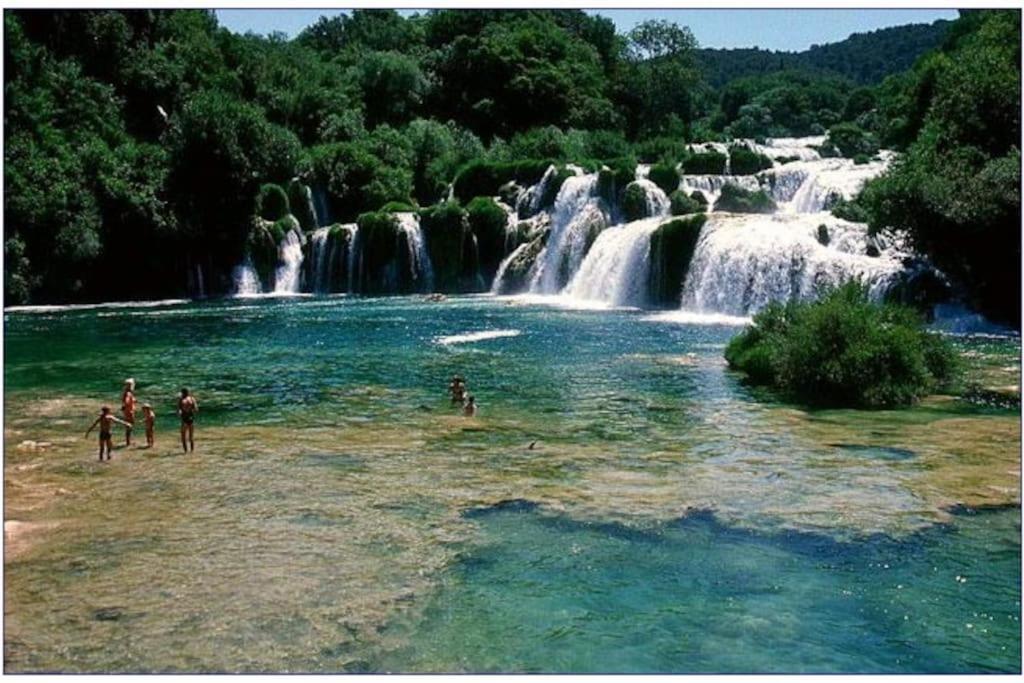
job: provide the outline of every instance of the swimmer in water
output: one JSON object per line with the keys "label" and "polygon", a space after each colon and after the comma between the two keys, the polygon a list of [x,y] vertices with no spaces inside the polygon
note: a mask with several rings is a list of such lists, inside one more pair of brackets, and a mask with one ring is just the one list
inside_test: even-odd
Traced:
{"label": "swimmer in water", "polygon": [[474,396],[468,395],[466,398],[466,402],[463,411],[464,416],[469,417],[475,417],[477,414],[477,407]]}
{"label": "swimmer in water", "polygon": [[154,411],[149,403],[145,403],[142,407],[142,411],[145,427],[145,431],[147,444],[147,448],[153,448],[155,440],[154,434],[155,420],[156,416]]}
{"label": "swimmer in water", "polygon": [[101,409],[101,413],[90,427],[85,434],[86,438],[99,424],[99,461],[104,460],[104,452],[106,452],[107,460],[111,460],[112,442],[112,438],[111,429],[114,422],[124,425],[126,429],[130,429],[131,425],[125,421],[118,418],[112,414],[109,406],[104,405]]}
{"label": "swimmer in water", "polygon": [[[195,416],[198,411],[198,404],[194,396],[191,396],[188,388],[181,388],[181,396],[178,402],[178,412],[181,418],[181,441],[184,452],[194,451],[194,422]],[[188,447],[186,447],[186,435],[187,437],[187,443]]]}

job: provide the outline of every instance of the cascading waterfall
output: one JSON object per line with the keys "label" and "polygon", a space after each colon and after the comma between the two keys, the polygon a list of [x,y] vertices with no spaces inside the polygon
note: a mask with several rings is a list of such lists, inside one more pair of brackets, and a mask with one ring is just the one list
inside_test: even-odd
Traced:
{"label": "cascading waterfall", "polygon": [[274,294],[289,294],[300,293],[301,269],[303,261],[303,246],[304,238],[299,228],[290,229],[279,247],[278,260],[279,264],[275,272],[275,281]]}
{"label": "cascading waterfall", "polygon": [[555,200],[551,223],[551,231],[546,245],[539,255],[531,271],[529,291],[536,293],[549,294],[557,293],[565,282],[578,268],[593,237],[592,231],[601,229],[607,221],[607,217],[594,193],[597,181],[596,173],[571,177],[565,180]]}
{"label": "cascading waterfall", "polygon": [[411,212],[402,212],[396,214],[400,231],[405,235],[409,250],[409,260],[412,280],[418,283],[421,291],[429,292],[433,290],[433,270],[420,224],[418,214]]}
{"label": "cascading waterfall", "polygon": [[626,224],[608,228],[600,233],[579,269],[564,290],[564,294],[576,299],[602,302],[618,306],[644,306],[647,302],[647,287],[650,262],[650,236],[664,221],[663,217],[657,216]]}
{"label": "cascading waterfall", "polygon": [[232,276],[235,296],[250,296],[260,294],[262,290],[259,278],[254,268],[250,257],[246,256],[242,263],[235,267]]}
{"label": "cascading waterfall", "polygon": [[758,311],[772,301],[808,300],[816,297],[824,287],[836,286],[850,279],[858,279],[867,286],[871,297],[878,301],[904,271],[903,259],[909,254],[898,245],[882,242],[878,257],[868,256],[868,236],[865,226],[838,219],[827,213],[759,215],[712,214],[704,227],[692,259],[682,295],[682,308],[698,312],[744,315]]}

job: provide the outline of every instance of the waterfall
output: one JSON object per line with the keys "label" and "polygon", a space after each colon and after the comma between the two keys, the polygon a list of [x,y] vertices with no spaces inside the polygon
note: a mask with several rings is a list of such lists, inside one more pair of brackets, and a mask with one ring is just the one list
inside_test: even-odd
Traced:
{"label": "waterfall", "polygon": [[326,193],[321,187],[308,187],[308,195],[311,207],[318,226],[327,226],[330,222],[330,218]]}
{"label": "waterfall", "polygon": [[260,294],[262,290],[258,276],[252,264],[251,258],[247,255],[241,264],[234,268],[232,276],[235,296],[249,296]]}
{"label": "waterfall", "polygon": [[349,243],[347,257],[347,291],[353,293],[356,291],[355,286],[357,269],[362,267],[361,261],[357,262],[361,255],[360,231],[357,224],[350,224],[348,227],[350,231]]}
{"label": "waterfall", "polygon": [[[823,287],[839,285],[851,279],[858,279],[867,286],[872,299],[879,301],[904,271],[903,260],[908,254],[897,241],[881,242],[878,257],[868,256],[869,237],[866,226],[838,219],[827,213],[808,214],[742,215],[712,214],[704,227],[691,262],[682,295],[682,307],[693,311],[744,315],[756,312],[772,301],[805,300],[815,298]],[[819,229],[823,224],[828,236],[827,245],[820,240]]]}
{"label": "waterfall", "polygon": [[714,205],[721,193],[722,187],[726,184],[732,184],[753,192],[762,188],[756,176],[705,175],[685,175],[682,181],[682,190],[688,194],[699,190],[705,197],[709,204],[709,209]]}
{"label": "waterfall", "polygon": [[644,177],[639,177],[633,182],[644,190],[647,208],[647,217],[653,217],[664,216],[668,215],[670,206],[670,200],[663,190],[652,181]]}
{"label": "waterfall", "polygon": [[538,256],[530,275],[530,292],[555,294],[578,268],[594,236],[593,232],[604,227],[607,217],[594,192],[597,181],[597,173],[570,177],[564,182],[556,198],[551,219],[551,231],[545,247]]}
{"label": "waterfall", "polygon": [[418,283],[421,291],[432,292],[434,279],[432,266],[426,246],[418,215],[412,212],[401,212],[394,214],[398,220],[399,230],[405,235],[409,250],[409,259],[411,280]]}
{"label": "waterfall", "polygon": [[312,284],[314,292],[329,292],[330,275],[329,270],[331,265],[329,237],[330,228],[325,227],[318,229],[311,234],[309,241],[312,260]]}
{"label": "waterfall", "polygon": [[605,229],[597,238],[580,267],[564,291],[566,295],[580,300],[598,301],[617,306],[627,305],[642,306],[647,303],[648,274],[650,263],[650,236],[665,220],[661,217],[655,217]]}
{"label": "waterfall", "polygon": [[554,165],[550,165],[546,170],[542,177],[535,185],[531,186],[522,192],[517,199],[516,204],[516,210],[519,216],[526,217],[534,216],[540,209],[540,205],[547,190],[548,185],[553,181],[557,174],[557,169]]}
{"label": "waterfall", "polygon": [[206,294],[203,271],[201,264],[197,264],[195,265],[197,293],[199,298],[205,298]]}
{"label": "waterfall", "polygon": [[279,247],[278,256],[278,266],[275,272],[275,283],[274,294],[291,294],[300,292],[301,269],[303,258],[303,237],[300,228],[294,228],[289,230]]}

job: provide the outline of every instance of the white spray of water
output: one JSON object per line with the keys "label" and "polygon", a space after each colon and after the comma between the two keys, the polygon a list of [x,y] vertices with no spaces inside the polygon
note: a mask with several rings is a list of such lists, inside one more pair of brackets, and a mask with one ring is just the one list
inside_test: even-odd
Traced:
{"label": "white spray of water", "polygon": [[246,256],[242,263],[234,268],[232,276],[234,287],[234,295],[241,297],[257,295],[263,291],[257,274],[249,256]]}
{"label": "white spray of water", "polygon": [[579,269],[564,291],[565,295],[580,300],[599,301],[616,306],[642,306],[647,303],[648,277],[650,262],[650,236],[664,220],[660,216],[605,229],[597,238]]}
{"label": "white spray of water", "polygon": [[274,293],[279,294],[292,294],[300,292],[301,268],[303,260],[303,246],[304,238],[299,228],[292,228],[287,234],[279,247],[278,258],[278,266],[275,272],[275,284]]}
{"label": "white spray of water", "polygon": [[418,215],[412,212],[401,212],[395,214],[398,221],[399,230],[405,234],[409,249],[409,256],[411,275],[413,281],[418,283],[420,290],[428,292],[432,291],[434,280],[432,266],[426,246]]}
{"label": "white spray of water", "polygon": [[539,255],[531,270],[529,291],[536,293],[557,293],[562,285],[561,276],[565,267],[569,275],[575,272],[584,257],[591,231],[595,225],[607,223],[607,217],[594,193],[597,181],[597,174],[588,174],[568,178],[559,190],[551,218],[551,232],[544,248]]}

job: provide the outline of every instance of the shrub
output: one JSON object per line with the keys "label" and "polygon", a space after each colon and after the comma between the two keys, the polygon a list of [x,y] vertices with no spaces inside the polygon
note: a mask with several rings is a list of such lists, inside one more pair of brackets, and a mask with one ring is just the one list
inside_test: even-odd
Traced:
{"label": "shrub", "polygon": [[513,180],[525,186],[532,185],[538,182],[553,162],[546,160],[529,159],[511,162],[495,162],[479,159],[466,163],[459,171],[454,180],[454,195],[464,203],[477,196],[495,196],[502,185]]}
{"label": "shrub", "polygon": [[776,208],[775,202],[762,190],[752,192],[731,183],[727,183],[723,187],[720,195],[714,206],[714,211],[726,211],[738,213],[773,213]]}
{"label": "shrub", "polygon": [[256,202],[256,213],[262,218],[269,221],[277,221],[290,213],[289,202],[286,192],[278,185],[269,183],[261,186],[258,192]]}
{"label": "shrub", "polygon": [[309,188],[298,180],[293,178],[288,184],[287,189],[288,204],[292,214],[296,217],[303,229],[307,231],[313,231],[318,227],[316,215],[311,208],[308,194]]}
{"label": "shrub", "polygon": [[637,161],[632,157],[622,157],[614,159],[606,160],[598,174],[597,193],[610,204],[614,204],[620,192],[635,179]]}
{"label": "shrub", "polygon": [[707,207],[709,203],[704,193],[699,190],[695,190],[690,194],[690,198],[692,199],[703,207]]}
{"label": "shrub", "polygon": [[395,201],[391,201],[381,206],[380,211],[389,213],[410,212],[416,212],[418,208],[406,202]]}
{"label": "shrub", "polygon": [[703,205],[697,200],[687,195],[683,190],[675,190],[670,196],[671,214],[676,216],[703,212],[706,208],[706,199]]}
{"label": "shrub", "polygon": [[879,146],[876,137],[852,123],[840,123],[833,126],[829,129],[826,145],[830,144],[837,149],[842,156],[855,159],[860,155],[864,155],[869,158],[878,152]]}
{"label": "shrub", "polygon": [[727,158],[724,154],[712,151],[713,152],[698,153],[692,154],[686,157],[682,163],[684,173],[691,175],[721,175],[725,173]]}
{"label": "shrub", "polygon": [[645,218],[648,216],[647,194],[643,187],[634,182],[626,186],[622,198],[621,207],[627,221],[633,221]]}
{"label": "shrub", "polygon": [[731,175],[753,175],[764,169],[771,168],[773,165],[772,161],[766,156],[741,145],[735,145],[730,148],[729,160],[730,158],[729,171]]}
{"label": "shrub", "polygon": [[848,200],[840,199],[831,209],[831,213],[836,217],[853,222],[865,223],[868,219],[868,214],[864,207],[856,200]]}
{"label": "shrub", "polygon": [[668,195],[672,193],[678,189],[680,180],[679,172],[674,164],[664,163],[659,163],[651,166],[647,177]]}
{"label": "shrub", "polygon": [[949,385],[958,371],[955,353],[944,338],[926,331],[918,315],[909,308],[891,304],[875,304],[868,301],[866,288],[857,282],[851,282],[826,293],[820,301],[811,303],[772,304],[755,316],[753,324],[731,340],[724,353],[730,367],[745,372],[752,383],[770,386],[785,396],[810,405],[873,408],[907,405],[928,393]]}

